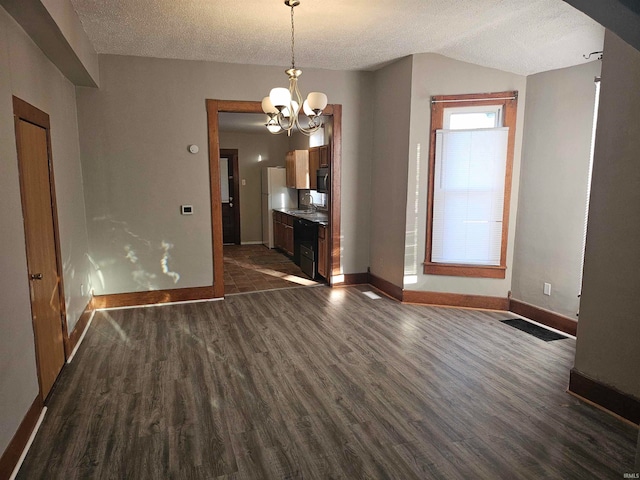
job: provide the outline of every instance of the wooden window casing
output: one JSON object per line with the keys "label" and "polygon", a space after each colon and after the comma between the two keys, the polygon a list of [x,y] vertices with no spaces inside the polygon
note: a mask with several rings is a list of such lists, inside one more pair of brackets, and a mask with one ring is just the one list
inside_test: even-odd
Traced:
{"label": "wooden window casing", "polygon": [[[423,266],[423,274],[487,278],[504,279],[506,274],[506,264],[510,207],[517,108],[517,90],[484,94],[446,95],[432,97],[428,181],[426,256]],[[444,108],[483,106],[497,106],[502,106],[503,127],[509,127],[505,175],[500,264],[495,266],[468,264],[458,264],[436,263],[432,262],[432,243],[434,196],[434,178],[436,155],[436,131],[444,128]]]}

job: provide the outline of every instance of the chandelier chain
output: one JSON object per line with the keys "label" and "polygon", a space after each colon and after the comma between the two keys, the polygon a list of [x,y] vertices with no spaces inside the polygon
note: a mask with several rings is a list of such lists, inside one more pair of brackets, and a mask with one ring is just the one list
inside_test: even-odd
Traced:
{"label": "chandelier chain", "polygon": [[295,68],[295,58],[294,47],[295,43],[294,26],[294,7],[292,3],[291,10],[291,48],[292,68],[296,69]]}

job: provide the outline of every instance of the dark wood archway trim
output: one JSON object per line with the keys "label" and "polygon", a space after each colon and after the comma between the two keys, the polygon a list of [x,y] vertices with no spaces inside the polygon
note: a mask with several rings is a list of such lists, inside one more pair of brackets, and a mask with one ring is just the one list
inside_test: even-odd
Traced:
{"label": "dark wood archway trim", "polygon": [[[207,99],[206,103],[209,141],[209,155],[211,202],[213,263],[214,280],[213,284],[215,297],[224,297],[224,272],[223,257],[222,224],[219,160],[220,156],[219,125],[218,113],[222,112],[231,113],[253,113],[262,114],[261,102],[255,101],[234,101],[211,99]],[[341,275],[340,253],[341,215],[340,205],[341,199],[341,186],[342,106],[337,104],[327,106],[324,112],[324,116],[331,116],[333,120],[333,135],[331,145],[332,152],[330,170],[331,182],[329,222],[331,235],[330,256],[330,267],[331,275],[330,284],[334,284],[333,277]]]}

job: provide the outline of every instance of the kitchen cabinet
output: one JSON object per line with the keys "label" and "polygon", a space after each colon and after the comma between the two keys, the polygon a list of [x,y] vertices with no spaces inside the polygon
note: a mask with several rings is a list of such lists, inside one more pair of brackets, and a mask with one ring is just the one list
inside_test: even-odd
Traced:
{"label": "kitchen cabinet", "polygon": [[283,225],[281,219],[281,213],[274,211],[273,214],[273,221],[274,243],[274,247],[280,249],[282,244],[282,227]]}
{"label": "kitchen cabinet", "polygon": [[295,150],[293,151],[289,151],[286,156],[286,186],[290,188],[301,189],[310,189],[309,150]]}
{"label": "kitchen cabinet", "polygon": [[309,149],[309,180],[310,184],[309,188],[313,190],[317,189],[317,178],[316,173],[319,168],[324,168],[329,167],[329,148],[328,144],[323,146],[313,147]]}
{"label": "kitchen cabinet", "polygon": [[292,216],[282,212],[278,212],[274,211],[273,217],[274,229],[274,246],[290,256],[292,256],[294,252],[293,217]]}
{"label": "kitchen cabinet", "polygon": [[[286,254],[290,256],[294,256],[294,232],[292,223],[290,224],[284,224],[284,234],[283,249]],[[293,217],[287,216],[290,221]]]}
{"label": "kitchen cabinet", "polygon": [[329,244],[329,230],[327,226],[323,225],[319,225],[318,232],[318,241],[317,264],[317,270],[318,274],[328,280],[328,264],[329,252],[328,248]]}
{"label": "kitchen cabinet", "polygon": [[320,163],[320,152],[319,147],[313,147],[309,149],[309,187],[312,191],[317,189],[317,177],[316,173],[319,167]]}
{"label": "kitchen cabinet", "polygon": [[330,159],[330,154],[329,145],[319,146],[319,168],[327,168],[329,167]]}

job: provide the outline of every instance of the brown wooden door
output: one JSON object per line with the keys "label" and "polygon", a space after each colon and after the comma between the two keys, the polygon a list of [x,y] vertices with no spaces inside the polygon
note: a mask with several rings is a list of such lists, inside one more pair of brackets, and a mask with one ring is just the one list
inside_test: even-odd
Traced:
{"label": "brown wooden door", "polygon": [[223,244],[241,244],[240,225],[239,178],[238,150],[220,150],[220,171],[222,210],[223,240]]}
{"label": "brown wooden door", "polygon": [[28,270],[31,296],[31,305],[40,387],[43,400],[47,397],[65,361],[63,334],[62,311],[60,298],[58,268],[52,203],[47,130],[19,118],[16,122],[16,134],[26,241]]}

